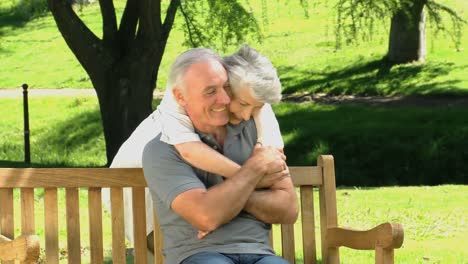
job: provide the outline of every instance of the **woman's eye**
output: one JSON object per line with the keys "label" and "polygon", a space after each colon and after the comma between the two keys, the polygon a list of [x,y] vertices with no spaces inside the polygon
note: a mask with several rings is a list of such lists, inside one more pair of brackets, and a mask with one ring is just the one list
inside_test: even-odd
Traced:
{"label": "woman's eye", "polygon": [[249,104],[241,102],[240,101],[240,105],[243,106],[248,106]]}

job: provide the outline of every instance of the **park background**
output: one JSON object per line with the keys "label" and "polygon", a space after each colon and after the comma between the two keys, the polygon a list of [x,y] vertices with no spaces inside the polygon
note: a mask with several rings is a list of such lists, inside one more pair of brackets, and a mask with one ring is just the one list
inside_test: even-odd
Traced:
{"label": "park background", "polygon": [[[245,41],[268,57],[277,68],[283,85],[285,100],[274,107],[285,142],[285,151],[290,165],[314,165],[318,154],[333,154],[335,159],[338,193],[338,217],[340,225],[364,229],[385,221],[401,222],[405,228],[405,240],[403,248],[396,251],[396,263],[468,263],[468,251],[464,245],[467,236],[468,168],[468,59],[466,47],[468,36],[467,25],[463,27],[458,45],[449,34],[435,31],[429,20],[427,24],[427,55],[425,63],[417,62],[388,67],[381,60],[387,51],[390,17],[375,22],[372,35],[343,41],[349,43],[336,49],[336,1],[307,1],[307,6],[301,5],[304,1],[278,1],[239,1],[252,10],[261,28],[262,42],[252,37]],[[106,151],[97,97],[84,95],[60,96],[60,91],[71,88],[93,90],[90,79],[64,41],[50,13],[42,13],[40,3],[35,6],[27,4],[42,1],[13,0],[0,2],[0,90],[16,91],[18,96],[0,97],[0,167],[25,167],[30,165],[23,163],[23,108],[21,84],[28,83],[30,87],[31,162],[33,167],[94,167],[107,165]],[[159,70],[156,94],[163,90],[170,65],[178,54],[187,49],[184,33],[184,20],[178,12]],[[100,9],[98,3],[75,7],[76,12],[98,36],[102,35]],[[342,260],[346,263],[369,263],[373,261],[372,253],[344,250]],[[441,1],[467,20],[468,6],[464,0]],[[229,54],[237,49],[238,45],[216,46],[220,54]],[[44,89],[61,89],[46,96],[34,96],[35,90]],[[119,18],[126,1],[114,1]],[[86,234],[82,242],[86,256]],[[157,95],[153,102],[153,109],[159,102]],[[450,28],[450,20],[444,22]],[[84,209],[87,201],[81,201]]]}

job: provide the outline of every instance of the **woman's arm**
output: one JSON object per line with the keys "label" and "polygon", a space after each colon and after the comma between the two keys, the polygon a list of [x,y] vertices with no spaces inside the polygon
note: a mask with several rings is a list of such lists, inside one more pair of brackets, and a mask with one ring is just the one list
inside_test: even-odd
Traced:
{"label": "woman's arm", "polygon": [[284,144],[278,122],[272,108],[270,104],[265,104],[259,112],[258,117],[259,121],[255,120],[257,125],[258,122],[262,128],[258,137],[262,139],[262,144],[265,146],[270,146],[279,149],[284,149]]}
{"label": "woman's arm", "polygon": [[173,145],[182,157],[184,159],[189,163],[194,166],[205,171],[206,171],[229,178],[233,176],[240,168],[240,165],[229,159],[200,141],[195,141]]}

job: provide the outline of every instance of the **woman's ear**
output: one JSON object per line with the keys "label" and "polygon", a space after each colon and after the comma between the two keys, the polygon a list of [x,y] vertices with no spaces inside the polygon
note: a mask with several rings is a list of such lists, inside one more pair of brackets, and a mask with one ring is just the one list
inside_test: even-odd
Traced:
{"label": "woman's ear", "polygon": [[185,106],[186,104],[186,99],[184,95],[184,94],[179,87],[175,87],[172,89],[173,95],[174,97],[177,102],[180,106]]}

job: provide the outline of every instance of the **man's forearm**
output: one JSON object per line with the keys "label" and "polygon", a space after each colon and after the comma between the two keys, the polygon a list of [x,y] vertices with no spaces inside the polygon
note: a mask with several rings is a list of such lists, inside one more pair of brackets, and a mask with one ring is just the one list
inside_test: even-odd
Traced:
{"label": "man's forearm", "polygon": [[253,215],[258,219],[266,223],[275,224],[275,223],[288,224],[293,223],[296,221],[298,214],[298,206],[296,194],[290,178],[289,178],[283,180],[271,188],[266,190],[257,190],[252,193],[249,198],[244,209],[246,211]]}

